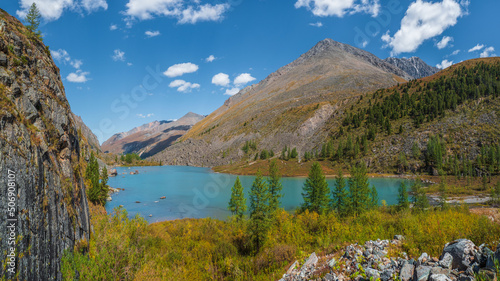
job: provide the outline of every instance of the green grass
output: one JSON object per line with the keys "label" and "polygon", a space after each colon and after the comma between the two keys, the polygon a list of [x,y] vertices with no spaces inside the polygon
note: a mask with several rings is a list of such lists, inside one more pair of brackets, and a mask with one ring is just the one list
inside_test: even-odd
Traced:
{"label": "green grass", "polygon": [[143,218],[128,219],[124,210],[117,210],[111,215],[93,215],[94,232],[89,248],[78,247],[74,254],[67,253],[63,260],[62,270],[65,280],[73,280],[77,269],[82,280],[275,280],[280,278],[290,264],[296,260],[302,261],[313,251],[322,254],[334,253],[347,243],[363,243],[368,240],[379,239],[391,239],[396,233],[407,236],[402,248],[412,257],[418,257],[422,251],[438,257],[446,243],[459,238],[468,238],[478,245],[486,243],[492,246],[497,245],[500,234],[500,226],[483,217],[469,213],[468,208],[455,208],[447,211],[435,210],[424,212],[413,212],[393,213],[389,210],[383,208],[355,217],[339,218],[334,214],[318,215],[314,213],[290,214],[283,211],[277,213],[272,227],[267,235],[267,240],[260,252],[253,255],[247,232],[247,221],[203,219],[189,219],[169,221],[148,225]]}

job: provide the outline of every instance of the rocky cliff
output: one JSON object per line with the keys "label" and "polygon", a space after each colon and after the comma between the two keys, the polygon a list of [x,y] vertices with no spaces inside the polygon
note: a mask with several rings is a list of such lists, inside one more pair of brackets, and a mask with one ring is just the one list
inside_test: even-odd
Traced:
{"label": "rocky cliff", "polygon": [[170,146],[181,137],[194,125],[203,119],[205,116],[190,112],[177,120],[173,121],[154,121],[135,128],[129,131],[116,134],[104,142],[102,146],[103,151],[119,154],[125,153],[137,153],[143,158],[152,156]]}
{"label": "rocky cliff", "polygon": [[0,258],[1,262],[0,275],[8,279],[14,277],[9,271],[14,264],[18,280],[58,280],[62,278],[60,271],[60,260],[65,250],[73,250],[76,244],[80,248],[85,248],[89,240],[90,229],[89,212],[81,170],[80,145],[76,123],[66,98],[58,69],[51,58],[48,48],[38,39],[29,39],[27,29],[16,19],[0,9],[0,202]]}
{"label": "rocky cliff", "polygon": [[384,61],[404,71],[412,77],[416,79],[425,77],[430,76],[438,72],[439,70],[438,68],[430,66],[421,59],[417,57],[412,57],[408,59],[406,58],[395,58],[391,57],[384,60]]}
{"label": "rocky cliff", "polygon": [[72,115],[73,119],[75,122],[81,142],[84,144],[88,144],[88,149],[95,151],[97,153],[101,151],[101,148],[97,137],[85,124],[80,116],[73,114]]}

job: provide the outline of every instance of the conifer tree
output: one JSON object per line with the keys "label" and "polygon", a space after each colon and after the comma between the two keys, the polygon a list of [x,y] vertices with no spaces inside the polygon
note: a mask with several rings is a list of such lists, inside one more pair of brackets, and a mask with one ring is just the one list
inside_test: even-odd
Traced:
{"label": "conifer tree", "polygon": [[251,238],[257,252],[261,248],[265,241],[265,238],[270,225],[269,210],[269,192],[268,187],[262,176],[261,172],[259,170],[254,181],[252,185],[249,198],[250,200],[250,223],[249,225]]}
{"label": "conifer tree", "polygon": [[307,209],[312,212],[316,212],[320,214],[324,213],[328,207],[330,201],[329,196],[330,191],[321,167],[318,162],[314,162],[312,166],[303,188],[304,192],[302,194],[304,201],[302,207],[304,210]]}
{"label": "conifer tree", "polygon": [[448,207],[447,200],[447,193],[446,184],[444,176],[442,176],[441,181],[439,184],[439,205],[440,205],[442,209],[446,209]]}
{"label": "conifer tree", "polygon": [[35,2],[33,2],[24,20],[27,23],[26,27],[30,33],[30,37],[35,38],[39,38],[41,37],[41,33],[38,29],[40,22],[41,17],[39,9],[37,7]]}
{"label": "conifer tree", "polygon": [[422,188],[422,184],[420,179],[418,179],[412,184],[411,188],[413,195],[414,208],[422,210],[429,207],[429,203],[426,195],[424,190]]}
{"label": "conifer tree", "polygon": [[369,186],[366,168],[366,166],[362,163],[352,167],[351,172],[351,177],[349,180],[349,188],[350,194],[351,208],[350,213],[357,215],[361,214],[369,208],[371,203],[370,196],[371,191]]}
{"label": "conifer tree", "polygon": [[374,185],[372,185],[370,196],[370,202],[369,207],[372,209],[374,209],[378,207],[379,199],[378,193]]}
{"label": "conifer tree", "polygon": [[333,193],[332,204],[332,209],[336,210],[339,215],[343,216],[347,215],[350,208],[350,204],[349,195],[346,184],[346,181],[344,177],[341,169],[340,168],[338,174],[335,179],[335,184],[332,193]]}
{"label": "conifer tree", "polygon": [[272,212],[276,211],[279,207],[281,202],[280,201],[281,196],[282,198],[282,194],[281,192],[283,187],[281,181],[281,177],[279,173],[279,170],[276,159],[275,159],[271,161],[269,168],[269,176],[268,183],[270,199],[269,200],[269,207],[271,212]]}
{"label": "conifer tree", "polygon": [[243,190],[244,190],[241,184],[239,177],[237,177],[235,182],[231,190],[232,191],[231,196],[229,203],[228,209],[230,210],[232,214],[237,216],[238,219],[241,219],[246,211],[247,208],[246,203],[246,199],[244,195]]}
{"label": "conifer tree", "polygon": [[401,210],[405,210],[409,208],[409,203],[407,186],[405,181],[402,181],[398,190],[399,191],[398,202],[398,209]]}

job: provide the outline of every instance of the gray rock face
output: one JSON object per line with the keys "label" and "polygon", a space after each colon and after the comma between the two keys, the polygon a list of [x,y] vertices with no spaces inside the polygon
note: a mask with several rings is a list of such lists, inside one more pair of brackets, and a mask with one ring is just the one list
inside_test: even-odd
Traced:
{"label": "gray rock face", "polygon": [[416,281],[427,281],[429,277],[432,267],[428,266],[418,266],[415,271],[415,275],[414,277]]}
{"label": "gray rock face", "polygon": [[443,267],[444,268],[451,269],[452,267],[453,261],[453,257],[450,253],[446,252],[439,262],[439,265]]}
{"label": "gray rock face", "polygon": [[451,280],[448,276],[441,274],[433,274],[429,277],[429,281],[451,281],[452,279]]}
{"label": "gray rock face", "polygon": [[404,58],[395,58],[391,57],[384,60],[385,62],[395,66],[399,68],[415,79],[430,76],[438,72],[439,70],[438,68],[430,66],[424,62],[424,61],[417,57],[412,57],[408,59]]}
{"label": "gray rock face", "polygon": [[465,239],[459,239],[447,244],[444,249],[442,255],[443,259],[447,252],[453,257],[452,268],[457,269],[461,271],[465,271],[471,264],[477,251],[476,247],[472,241]]}
{"label": "gray rock face", "polygon": [[[88,247],[90,228],[89,212],[85,188],[82,177],[77,166],[80,159],[80,143],[75,125],[70,117],[72,113],[62,90],[62,83],[58,69],[45,51],[45,46],[39,42],[25,42],[26,38],[20,31],[25,30],[20,22],[0,9],[0,19],[6,23],[0,33],[0,54],[7,54],[4,59],[0,58],[0,76],[5,73],[8,79],[0,78],[0,157],[0,212],[2,216],[0,223],[0,275],[10,280],[11,275],[7,272],[6,255],[9,251],[5,234],[12,232],[16,238],[16,268],[18,280],[62,280],[60,261],[65,250],[73,250],[76,245]],[[16,219],[15,228],[10,228],[10,223],[4,218],[8,211],[8,203],[14,199],[15,210],[9,218]],[[20,55],[28,57],[28,64],[13,63]],[[7,187],[10,181],[16,183],[9,194]],[[8,51],[7,46],[15,46],[13,53]],[[8,174],[12,175],[9,182]]]}
{"label": "gray rock face", "polygon": [[403,266],[400,272],[400,279],[403,281],[407,281],[411,280],[414,274],[414,267],[412,263],[406,262]]}

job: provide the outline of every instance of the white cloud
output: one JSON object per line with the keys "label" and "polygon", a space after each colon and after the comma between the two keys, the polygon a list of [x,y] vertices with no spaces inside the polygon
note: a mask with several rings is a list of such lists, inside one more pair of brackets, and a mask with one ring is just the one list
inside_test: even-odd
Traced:
{"label": "white cloud", "polygon": [[68,63],[76,69],[80,69],[80,68],[83,63],[83,61],[78,59],[72,59],[68,52],[66,50],[62,49],[57,49],[59,50],[52,50],[50,51],[53,59],[61,63],[66,64]]}
{"label": "white cloud", "polygon": [[453,42],[454,39],[453,38],[448,36],[444,36],[436,45],[438,49],[442,49],[446,47],[447,47],[450,42]]}
{"label": "white cloud", "polygon": [[369,43],[366,39],[364,42],[363,40],[362,47],[363,48],[365,48],[368,44]]}
{"label": "white cloud", "polygon": [[121,51],[120,49],[116,49],[115,51],[114,49],[114,55],[112,57],[113,60],[116,61],[125,61],[125,52]]}
{"label": "white cloud", "polygon": [[212,77],[212,83],[219,86],[224,86],[224,87],[229,85],[230,83],[229,75],[228,75],[224,73],[219,73]]}
{"label": "white cloud", "polygon": [[160,32],[158,31],[147,31],[146,30],[145,35],[151,38],[152,37],[159,36],[160,34]]}
{"label": "white cloud", "polygon": [[225,95],[227,95],[232,96],[238,93],[240,90],[239,88],[233,87],[235,88],[227,89],[224,94]]}
{"label": "white cloud", "polygon": [[315,23],[309,23],[310,26],[318,27],[322,27],[323,26],[322,22],[319,22],[319,21]]}
{"label": "white cloud", "polygon": [[71,61],[70,63],[74,68],[79,69],[83,63],[82,60],[74,59],[76,60]]}
{"label": "white cloud", "polygon": [[441,63],[436,65],[436,67],[440,69],[444,69],[450,67],[452,64],[453,66],[453,61],[449,61],[445,59]]}
{"label": "white cloud", "polygon": [[200,85],[196,83],[193,83],[187,82],[183,80],[173,80],[169,85],[169,87],[173,88],[177,88],[177,91],[187,93],[185,92],[189,92],[193,89],[200,88]]}
{"label": "white cloud", "polygon": [[449,55],[453,56],[459,54],[461,50],[457,49],[459,50],[456,50]]}
{"label": "white cloud", "polygon": [[215,56],[211,55],[204,60],[207,62],[212,62],[217,58]]}
{"label": "white cloud", "polygon": [[88,77],[87,76],[91,73],[87,72],[84,72],[80,70],[75,71],[77,72],[71,73],[69,74],[66,79],[70,82],[77,83],[84,83],[88,81]]}
{"label": "white cloud", "polygon": [[199,21],[217,21],[222,19],[222,14],[230,7],[229,4],[218,4],[214,5],[208,4],[200,6],[196,9],[190,6],[182,11],[182,15],[178,21],[180,24],[189,23],[194,24]]}
{"label": "white cloud", "polygon": [[119,27],[115,24],[112,24],[111,23],[110,28],[111,31],[119,29],[117,28]]}
{"label": "white cloud", "polygon": [[140,118],[148,118],[154,116],[154,114],[152,113],[148,113],[150,114],[136,114],[136,116],[138,116]]}
{"label": "white cloud", "polygon": [[183,74],[196,72],[199,68],[198,65],[189,62],[187,63],[176,64],[169,67],[163,74],[168,77],[173,77],[182,76]]}
{"label": "white cloud", "polygon": [[481,59],[482,58],[493,56],[497,56],[494,54],[490,54],[495,51],[494,47],[488,47],[484,49],[484,50],[480,55]]}
{"label": "white cloud", "polygon": [[135,19],[144,20],[151,19],[158,16],[163,16],[176,18],[179,24],[184,24],[189,23],[194,24],[200,21],[217,21],[222,19],[225,12],[229,9],[230,5],[228,4],[215,4],[217,5],[208,4],[200,5],[199,1],[185,5],[185,0],[129,0],[126,6],[126,10],[124,13],[129,17],[129,21]]}
{"label": "white cloud", "polygon": [[295,8],[301,8],[303,7],[311,11],[312,11],[313,15],[321,17],[332,16],[343,17],[347,13],[351,14],[360,13],[365,13],[370,14],[375,17],[377,16],[380,10],[380,5],[379,0],[298,0],[295,4]]}
{"label": "white cloud", "polygon": [[[80,12],[84,10],[89,13],[96,11],[100,9],[107,10],[108,6],[106,0],[37,0],[36,3],[41,15],[45,20],[49,21],[53,21],[59,19],[65,10],[69,10],[73,11]],[[20,18],[24,18],[33,2],[36,2],[33,0],[19,0],[20,9],[15,12]]]}
{"label": "white cloud", "polygon": [[70,61],[71,59],[67,51],[62,49],[57,49],[59,50],[52,50],[50,51],[53,59],[60,62],[64,62],[65,63]]}
{"label": "white cloud", "polygon": [[108,5],[106,1],[107,0],[82,0],[81,3],[81,4],[86,11],[90,13],[91,12],[99,10],[101,8],[102,8],[107,11]]}
{"label": "white cloud", "polygon": [[128,61],[127,66],[132,66],[133,64],[129,62]]}
{"label": "white cloud", "polygon": [[235,78],[234,83],[236,85],[243,85],[248,83],[256,79],[257,78],[252,77],[249,73],[243,73],[241,74]]}
{"label": "white cloud", "polygon": [[444,0],[440,2],[433,3],[420,0],[415,0],[408,8],[404,17],[401,22],[401,28],[391,37],[388,32],[382,36],[382,40],[386,42],[388,46],[392,48],[391,55],[396,55],[400,53],[413,52],[426,40],[442,34],[447,28],[456,25],[458,18],[466,14],[461,5],[454,0]]}
{"label": "white cloud", "polygon": [[468,52],[471,52],[478,51],[484,48],[486,46],[482,44],[480,45],[481,44],[477,44],[476,46],[468,50]]}

